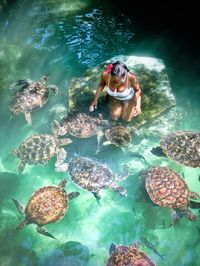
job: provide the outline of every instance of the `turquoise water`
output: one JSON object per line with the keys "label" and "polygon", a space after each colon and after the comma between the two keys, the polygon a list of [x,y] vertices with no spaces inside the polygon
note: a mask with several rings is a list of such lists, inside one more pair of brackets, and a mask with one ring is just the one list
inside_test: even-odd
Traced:
{"label": "turquoise water", "polygon": [[[144,162],[138,158],[131,157],[126,153],[115,147],[107,147],[97,157],[108,164],[115,173],[120,173],[122,164],[127,161],[131,168],[131,172],[128,178],[121,183],[128,191],[128,196],[124,198],[109,190],[102,191],[101,207],[92,194],[75,186],[69,179],[66,187],[68,191],[80,191],[80,196],[71,202],[67,213],[64,218],[57,223],[45,226],[56,238],[56,240],[38,234],[35,225],[29,225],[21,231],[16,231],[15,227],[22,219],[10,198],[15,197],[25,206],[33,191],[45,185],[55,185],[67,175],[55,172],[54,165],[54,159],[44,166],[27,166],[22,175],[17,172],[18,159],[11,155],[11,150],[17,147],[22,140],[34,133],[50,133],[52,120],[55,114],[51,110],[57,103],[67,107],[67,90],[69,82],[73,78],[81,77],[86,70],[99,64],[117,55],[136,55],[157,57],[164,60],[171,83],[172,89],[177,101],[176,111],[177,117],[172,117],[170,125],[166,124],[166,131],[171,129],[188,130],[200,130],[199,116],[200,84],[196,72],[197,62],[191,62],[188,54],[181,51],[179,55],[175,41],[172,47],[177,53],[177,58],[167,57],[171,52],[165,53],[163,41],[160,36],[153,38],[140,34],[140,41],[135,30],[134,19],[126,16],[118,10],[113,11],[111,4],[101,1],[92,4],[92,1],[47,1],[21,1],[1,11],[0,74],[0,119],[1,123],[0,140],[0,200],[1,204],[0,211],[1,218],[0,231],[1,240],[0,251],[0,265],[79,265],[100,266],[105,265],[111,243],[129,245],[143,236],[156,245],[158,252],[166,255],[163,260],[142,242],[141,249],[148,254],[157,265],[190,266],[198,266],[200,257],[199,252],[200,239],[199,224],[199,219],[192,223],[184,217],[176,227],[166,227],[170,222],[170,215],[167,209],[154,206],[145,196],[142,179],[138,177],[138,172],[145,168]],[[44,74],[49,74],[49,84],[55,84],[60,88],[57,96],[50,95],[48,103],[42,108],[32,113],[33,126],[27,125],[23,116],[12,116],[9,110],[9,104],[11,93],[8,88],[15,80],[26,78],[37,80]],[[150,165],[167,165],[184,176],[187,183],[191,190],[200,193],[200,187],[199,180],[200,170],[176,164],[170,160],[153,156],[150,151],[158,142],[158,134],[148,134],[144,128],[140,133],[138,139],[134,140],[135,150],[142,152]],[[86,156],[94,156],[96,141],[95,137],[84,141],[74,140],[67,150],[70,156],[76,153]],[[152,125],[150,132],[156,132],[156,125]],[[195,214],[199,217],[199,210],[192,210]],[[13,173],[5,175],[4,171]]]}

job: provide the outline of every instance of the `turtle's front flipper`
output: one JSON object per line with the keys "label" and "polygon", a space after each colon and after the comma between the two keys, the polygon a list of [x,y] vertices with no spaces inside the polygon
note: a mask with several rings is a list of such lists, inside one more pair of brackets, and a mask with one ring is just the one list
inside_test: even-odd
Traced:
{"label": "turtle's front flipper", "polygon": [[126,197],[127,195],[127,190],[126,189],[122,187],[117,185],[118,184],[112,183],[110,186],[111,190],[112,189],[118,193],[122,196]]}
{"label": "turtle's front flipper", "polygon": [[26,112],[24,113],[25,117],[26,120],[29,125],[32,125],[31,113],[30,112]]}
{"label": "turtle's front flipper", "polygon": [[59,148],[58,152],[57,153],[57,159],[55,164],[55,168],[57,172],[66,172],[68,169],[68,164],[63,162],[65,161],[66,158],[67,154],[67,153],[64,148]]}
{"label": "turtle's front flipper", "polygon": [[78,192],[72,192],[68,194],[68,197],[70,200],[79,196],[81,194]]}
{"label": "turtle's front flipper", "polygon": [[166,154],[165,154],[160,146],[158,146],[156,147],[151,149],[151,153],[154,155],[158,156],[159,157],[167,157]]}
{"label": "turtle's front flipper", "polygon": [[99,206],[100,205],[101,207],[100,198],[101,200],[100,192],[98,191],[93,191],[92,193],[96,199]]}
{"label": "turtle's front flipper", "polygon": [[48,85],[47,88],[51,90],[55,95],[58,93],[58,87],[55,85]]}
{"label": "turtle's front flipper", "polygon": [[100,144],[102,143],[100,143],[104,135],[103,131],[101,130],[100,130],[97,135],[97,149],[95,153],[98,154],[100,151]]}
{"label": "turtle's front flipper", "polygon": [[63,136],[68,133],[67,132],[67,131],[65,127],[64,126],[60,126],[59,122],[55,120],[53,120],[52,124],[51,122],[52,131],[53,135],[58,136]]}
{"label": "turtle's front flipper", "polygon": [[20,172],[20,173],[24,171],[25,167],[25,162],[24,161],[20,161],[20,163],[18,165],[18,172]]}
{"label": "turtle's front flipper", "polygon": [[25,209],[24,208],[16,199],[12,198],[13,201],[16,207],[20,214],[24,215],[25,213]]}
{"label": "turtle's front flipper", "polygon": [[43,226],[39,226],[38,224],[37,229],[38,233],[39,233],[52,238],[55,239],[56,239],[53,235],[48,232]]}
{"label": "turtle's front flipper", "polygon": [[130,170],[129,166],[127,165],[129,164],[123,164],[123,168],[122,173],[123,174],[119,175],[116,176],[117,180],[123,181],[124,180],[128,177]]}
{"label": "turtle's front flipper", "polygon": [[23,80],[19,80],[14,83],[10,85],[9,89],[14,89],[18,86],[27,86],[33,82],[33,81],[29,79],[25,79]]}

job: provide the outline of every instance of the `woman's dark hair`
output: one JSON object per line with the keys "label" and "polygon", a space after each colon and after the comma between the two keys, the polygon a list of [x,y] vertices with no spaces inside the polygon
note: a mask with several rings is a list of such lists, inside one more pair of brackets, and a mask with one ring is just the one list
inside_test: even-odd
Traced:
{"label": "woman's dark hair", "polygon": [[120,61],[116,61],[116,62],[112,64],[113,66],[110,73],[111,73],[111,77],[112,76],[124,77],[127,72],[129,72],[129,70],[125,64]]}

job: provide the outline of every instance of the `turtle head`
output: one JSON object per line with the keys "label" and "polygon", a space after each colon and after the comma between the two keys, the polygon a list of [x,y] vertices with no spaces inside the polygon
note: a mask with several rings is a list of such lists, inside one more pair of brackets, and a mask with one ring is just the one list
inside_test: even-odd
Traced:
{"label": "turtle head", "polygon": [[44,75],[40,78],[40,82],[44,83],[43,84],[48,80],[49,76],[48,75]]}
{"label": "turtle head", "polygon": [[58,146],[65,146],[73,142],[72,141],[72,140],[68,138],[65,138],[61,139],[57,139]]}
{"label": "turtle head", "polygon": [[121,187],[118,187],[114,190],[117,192],[122,196],[126,197],[127,195],[127,190],[124,188],[120,186]]}
{"label": "turtle head", "polygon": [[109,254],[112,255],[112,253],[116,251],[117,246],[113,243],[112,243],[109,249]]}

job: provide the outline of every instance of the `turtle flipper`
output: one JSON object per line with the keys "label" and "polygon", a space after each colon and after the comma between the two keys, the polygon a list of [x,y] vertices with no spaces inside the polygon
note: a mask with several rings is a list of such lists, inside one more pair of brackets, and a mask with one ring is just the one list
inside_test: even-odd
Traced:
{"label": "turtle flipper", "polygon": [[103,131],[101,130],[100,130],[97,135],[97,148],[95,153],[98,154],[100,151],[100,144],[102,139],[104,135]]}
{"label": "turtle flipper", "polygon": [[117,185],[118,184],[112,183],[110,186],[111,190],[112,189],[118,193],[122,196],[126,197],[127,195],[127,190],[126,189],[122,187]]}
{"label": "turtle flipper", "polygon": [[14,89],[18,86],[27,86],[33,82],[32,80],[28,79],[22,79],[24,80],[19,80],[10,85],[9,89]]}
{"label": "turtle flipper", "polygon": [[54,239],[56,239],[53,235],[48,232],[43,226],[39,226],[38,224],[37,228],[37,232],[43,235],[50,237]]}
{"label": "turtle flipper", "polygon": [[25,213],[25,209],[24,208],[16,199],[12,198],[13,201],[16,207],[20,214],[24,215]]}
{"label": "turtle flipper", "polygon": [[51,122],[52,131],[53,135],[58,136],[63,136],[68,133],[67,132],[67,131],[65,127],[64,126],[60,126],[59,122],[55,120],[53,120],[52,124]]}
{"label": "turtle flipper", "polygon": [[20,163],[18,165],[18,172],[23,172],[25,168],[25,162],[24,161],[20,161]]}
{"label": "turtle flipper", "polygon": [[65,159],[67,155],[67,153],[64,148],[59,148],[58,152],[57,153],[57,159],[55,165],[55,170],[58,172],[66,172],[68,169],[68,163],[64,163]]}
{"label": "turtle flipper", "polygon": [[99,191],[93,191],[92,193],[96,199],[98,204],[101,206],[100,201],[101,198],[100,193]]}
{"label": "turtle flipper", "polygon": [[117,175],[116,178],[118,180],[122,181],[126,179],[128,177],[130,169],[128,165],[129,164],[123,164],[123,168],[122,173],[121,175]]}
{"label": "turtle flipper", "polygon": [[25,117],[26,120],[29,125],[32,125],[31,113],[30,112],[26,112],[24,113]]}
{"label": "turtle flipper", "polygon": [[58,93],[58,87],[55,85],[48,85],[47,88],[51,90],[55,95]]}
{"label": "turtle flipper", "polygon": [[78,192],[72,192],[68,194],[68,197],[70,200],[79,196],[81,194]]}
{"label": "turtle flipper", "polygon": [[152,148],[151,151],[152,154],[157,156],[160,157],[167,157],[166,154],[165,154],[160,146],[159,146]]}
{"label": "turtle flipper", "polygon": [[27,225],[31,223],[25,218],[22,222],[17,225],[16,229],[22,229]]}

